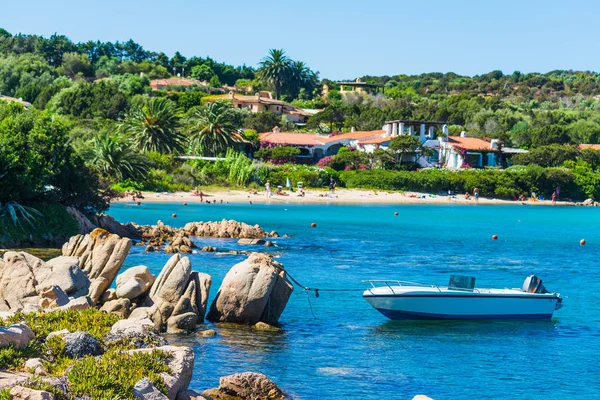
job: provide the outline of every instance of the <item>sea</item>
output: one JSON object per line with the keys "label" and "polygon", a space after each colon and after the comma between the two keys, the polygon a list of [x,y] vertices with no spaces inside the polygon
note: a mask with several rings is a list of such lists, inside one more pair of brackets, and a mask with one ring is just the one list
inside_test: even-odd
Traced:
{"label": "sea", "polygon": [[[234,239],[195,239],[197,244],[214,246],[221,250],[255,250],[272,254],[302,286],[319,289],[319,296],[296,287],[280,320],[281,332],[258,331],[244,326],[219,326],[207,322],[201,329],[217,329],[216,337],[203,337],[195,333],[168,336],[172,343],[194,347],[195,364],[191,389],[201,390],[217,387],[221,376],[248,371],[264,373],[293,399],[410,399],[420,393],[436,399],[600,399],[600,208],[502,205],[357,205],[237,204],[125,203],[112,205],[108,213],[121,222],[156,224],[158,220],[178,228],[190,221],[212,221],[231,218],[291,237],[274,239],[275,247],[238,245]],[[476,276],[476,287],[519,288],[530,273],[539,276],[548,290],[562,293],[565,305],[548,321],[389,321],[362,299],[362,292],[371,285],[364,280],[391,279],[446,285],[451,274]],[[227,271],[246,256],[199,252],[189,255],[194,270],[212,275],[211,303]],[[144,264],[157,275],[170,256],[163,253],[145,253],[144,247],[134,246],[122,269]]]}

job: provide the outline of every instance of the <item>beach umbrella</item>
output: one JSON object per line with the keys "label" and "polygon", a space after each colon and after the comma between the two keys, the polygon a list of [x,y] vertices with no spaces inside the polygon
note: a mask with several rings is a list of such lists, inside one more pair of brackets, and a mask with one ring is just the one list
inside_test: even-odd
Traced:
{"label": "beach umbrella", "polygon": [[290,177],[286,178],[286,186],[287,188],[291,188],[292,187],[291,182],[289,178]]}

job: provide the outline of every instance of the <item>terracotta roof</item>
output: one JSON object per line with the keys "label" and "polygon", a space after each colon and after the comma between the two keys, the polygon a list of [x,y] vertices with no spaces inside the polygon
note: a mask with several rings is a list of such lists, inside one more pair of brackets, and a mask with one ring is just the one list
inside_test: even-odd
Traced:
{"label": "terracotta roof", "polygon": [[466,150],[477,150],[494,151],[498,151],[498,149],[492,149],[490,146],[490,142],[479,138],[466,137],[454,136],[448,136],[448,144],[458,147],[464,148]]}
{"label": "terracotta roof", "polygon": [[311,134],[287,132],[266,132],[259,135],[261,141],[277,144],[300,145],[323,145],[335,142],[347,140],[359,140],[361,144],[366,140],[377,140],[384,139],[388,140],[390,139],[381,137],[386,134],[386,130],[376,130],[374,131],[364,131],[350,132],[329,137],[316,134]]}
{"label": "terracotta roof", "polygon": [[333,136],[327,138],[327,142],[330,142],[340,140],[363,140],[374,139],[379,138],[386,134],[386,130],[375,130],[373,131],[358,131],[345,133]]}
{"label": "terracotta roof", "polygon": [[265,142],[282,145],[295,145],[318,146],[326,144],[329,138],[315,134],[307,134],[288,132],[267,132],[259,134],[260,142]]}
{"label": "terracotta roof", "polygon": [[600,144],[580,144],[579,147],[580,150],[592,148],[590,149],[599,150],[600,150]]}
{"label": "terracotta roof", "polygon": [[289,104],[282,101],[273,99],[266,97],[260,97],[260,99],[256,96],[252,96],[235,94],[235,97],[232,99],[231,95],[227,95],[212,96],[208,101],[227,100],[231,101],[235,100],[240,102],[251,103],[259,103],[268,104],[283,105],[295,107]]}
{"label": "terracotta roof", "polygon": [[362,140],[358,142],[361,144],[380,144],[384,143],[389,142],[391,141],[392,137],[386,136],[387,137],[383,137],[372,139]]}

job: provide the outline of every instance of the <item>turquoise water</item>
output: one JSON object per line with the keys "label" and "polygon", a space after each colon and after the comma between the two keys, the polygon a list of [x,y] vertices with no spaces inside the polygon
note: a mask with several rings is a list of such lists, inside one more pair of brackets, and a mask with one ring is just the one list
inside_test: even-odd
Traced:
{"label": "turquoise water", "polygon": [[[253,371],[265,373],[293,398],[312,399],[401,399],[424,393],[436,399],[478,398],[583,399],[600,397],[600,280],[598,276],[600,241],[600,209],[572,207],[407,205],[401,206],[248,205],[242,204],[191,205],[145,204],[140,205],[114,204],[108,212],[121,222],[134,221],[141,224],[155,224],[159,219],[176,227],[191,221],[234,219],[292,236],[275,240],[278,247],[258,249],[274,253],[296,279],[307,286],[325,289],[356,289],[349,292],[322,292],[318,299],[296,289],[281,319],[283,333],[256,332],[245,328],[216,327],[219,333],[214,339],[190,335],[169,339],[195,347],[196,358],[192,387],[199,390],[218,386],[218,377],[238,372]],[[561,292],[566,300],[551,322],[423,322],[389,321],[360,298],[365,279],[397,279],[446,284],[450,274],[476,275],[478,287],[520,287],[525,277],[532,273],[541,277],[549,290]],[[202,253],[190,255],[194,269],[213,275],[212,300],[227,270],[245,257]],[[144,264],[157,274],[169,257],[164,254],[145,254],[142,247],[134,247],[123,268]],[[249,249],[226,239],[197,241],[225,249]],[[584,247],[578,244],[583,237],[588,242]],[[497,241],[490,240],[493,234],[500,236]]]}

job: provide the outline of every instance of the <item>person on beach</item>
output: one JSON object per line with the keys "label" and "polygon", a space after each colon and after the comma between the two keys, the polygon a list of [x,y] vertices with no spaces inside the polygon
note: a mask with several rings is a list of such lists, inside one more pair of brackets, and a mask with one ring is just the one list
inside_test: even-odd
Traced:
{"label": "person on beach", "polygon": [[269,198],[271,197],[271,192],[270,181],[267,181],[265,185],[266,193],[266,197]]}
{"label": "person on beach", "polygon": [[473,190],[474,192],[475,200],[478,201],[479,199],[479,190],[476,186]]}
{"label": "person on beach", "polygon": [[556,203],[557,197],[556,191],[555,190],[552,194],[551,200],[553,205],[557,204]]}
{"label": "person on beach", "polygon": [[470,200],[470,194],[471,193],[467,192],[465,194],[465,200]]}

